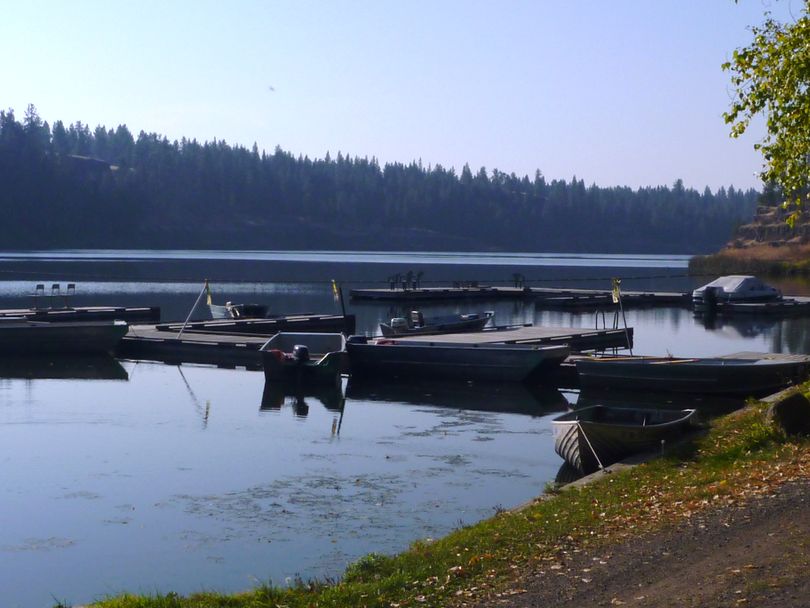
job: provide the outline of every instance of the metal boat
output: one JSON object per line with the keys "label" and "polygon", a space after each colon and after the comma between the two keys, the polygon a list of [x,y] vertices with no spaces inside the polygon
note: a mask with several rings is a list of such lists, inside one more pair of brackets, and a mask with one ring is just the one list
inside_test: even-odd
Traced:
{"label": "metal boat", "polygon": [[523,344],[505,344],[501,343],[471,344],[435,341],[430,342],[402,339],[381,339],[373,340],[360,336],[352,336],[346,346],[352,375],[382,378],[427,378],[495,381],[525,381],[536,378],[545,372],[559,365],[571,351],[567,345],[543,346]]}
{"label": "metal boat", "polygon": [[810,374],[810,357],[804,356],[755,353],[742,353],[723,357],[707,358],[639,357],[592,357],[579,359],[575,361],[580,387],[587,388],[618,389],[648,391],[702,393],[749,396],[761,396],[805,380]]}
{"label": "metal boat", "polygon": [[557,417],[552,421],[556,452],[570,465],[580,472],[589,473],[614,463],[636,453],[648,451],[660,447],[661,442],[681,435],[692,426],[696,409],[668,410],[611,407],[598,405],[572,411]]}
{"label": "metal boat", "polygon": [[390,324],[380,323],[380,329],[383,337],[391,337],[413,335],[422,335],[456,333],[482,330],[493,317],[494,313],[490,311],[466,314],[458,314],[428,317],[424,317],[421,311],[412,311],[409,319],[402,317],[392,318]]}
{"label": "metal boat", "polygon": [[346,368],[346,340],[342,333],[314,333],[278,332],[260,348],[266,382],[283,382],[307,385],[334,385],[337,379]]}

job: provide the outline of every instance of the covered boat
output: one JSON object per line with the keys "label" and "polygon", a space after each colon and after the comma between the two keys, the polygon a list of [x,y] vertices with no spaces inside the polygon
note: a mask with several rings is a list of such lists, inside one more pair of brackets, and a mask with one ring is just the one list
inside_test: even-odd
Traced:
{"label": "covered boat", "polygon": [[342,333],[313,333],[279,332],[267,341],[261,348],[263,367],[266,381],[319,385],[334,385],[337,379],[346,367],[346,340]]}
{"label": "covered boat", "polygon": [[558,366],[568,355],[571,349],[566,345],[539,345],[492,343],[485,344],[387,339],[370,340],[361,336],[353,336],[346,343],[352,375],[382,378],[427,378],[493,381],[525,381],[533,379]]}
{"label": "covered boat", "polygon": [[748,275],[730,275],[720,277],[709,283],[694,290],[692,294],[693,304],[697,310],[719,303],[763,302],[780,300],[783,296],[778,289],[766,284],[756,277]]}
{"label": "covered boat", "polygon": [[457,314],[429,317],[424,317],[421,311],[412,311],[409,319],[403,318],[392,318],[390,324],[380,323],[380,329],[383,336],[388,337],[415,335],[444,334],[460,332],[481,331],[493,317],[494,313],[490,311],[466,314]]}
{"label": "covered boat", "polygon": [[0,319],[0,356],[15,355],[72,354],[100,354],[112,352],[128,330],[128,324],[124,321],[97,321],[63,322],[56,323],[33,321],[22,318],[7,317]]}
{"label": "covered boat", "polygon": [[748,396],[762,396],[803,381],[810,375],[810,357],[802,355],[790,355],[755,353],[737,353],[739,354],[712,358],[636,357],[592,357],[579,359],[575,361],[580,387],[587,388],[618,389],[648,391],[702,393]]}
{"label": "covered boat", "polygon": [[668,440],[680,436],[692,426],[696,409],[670,410],[610,407],[598,405],[572,411],[557,417],[552,421],[556,452],[570,465],[582,473],[589,473],[619,461],[633,454],[648,451],[659,448],[662,440]]}

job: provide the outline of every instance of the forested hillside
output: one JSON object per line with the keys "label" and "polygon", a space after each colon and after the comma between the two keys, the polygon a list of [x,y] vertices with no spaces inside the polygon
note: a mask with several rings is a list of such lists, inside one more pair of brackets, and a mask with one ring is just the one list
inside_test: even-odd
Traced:
{"label": "forested hillside", "polygon": [[87,125],[43,122],[32,105],[20,121],[12,111],[0,112],[0,248],[154,248],[468,250],[647,253],[694,253],[715,250],[727,241],[736,227],[751,220],[758,193],[730,188],[715,192],[686,189],[679,180],[671,187],[641,188],[587,186],[582,179],[546,181],[539,170],[532,179],[483,168],[474,172],[466,166],[460,172],[419,163],[381,165],[374,159],[342,156],[313,159],[295,156],[278,148],[271,154],[218,141],[199,143],[195,140],[170,141],[157,134],[132,135],[126,126],[90,129]]}

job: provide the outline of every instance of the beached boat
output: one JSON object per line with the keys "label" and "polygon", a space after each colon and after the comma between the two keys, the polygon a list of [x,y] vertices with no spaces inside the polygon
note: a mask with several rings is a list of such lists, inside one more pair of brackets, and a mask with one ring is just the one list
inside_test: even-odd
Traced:
{"label": "beached boat", "polygon": [[580,387],[587,388],[618,389],[648,391],[703,393],[749,396],[759,396],[768,394],[804,380],[810,375],[810,357],[801,355],[790,355],[755,353],[740,353],[736,355],[710,358],[636,357],[594,357],[577,359],[576,366]]}
{"label": "beached boat", "polygon": [[552,422],[556,451],[569,465],[584,473],[592,472],[635,454],[659,448],[662,440],[666,441],[682,434],[692,426],[696,409],[666,410],[610,407],[598,405],[572,411],[555,418]]}
{"label": "beached boat", "polygon": [[398,377],[452,379],[491,381],[524,381],[536,378],[545,372],[559,365],[570,353],[568,345],[543,346],[537,345],[492,343],[476,344],[433,341],[429,342],[403,339],[384,339],[373,340],[360,336],[352,336],[346,344],[352,375],[382,378]]}
{"label": "beached boat", "polygon": [[420,311],[412,311],[409,319],[402,317],[392,318],[390,324],[380,323],[380,329],[383,337],[391,337],[413,335],[423,335],[478,331],[482,330],[493,317],[494,313],[490,311],[466,314],[457,314],[429,317],[424,317]]}
{"label": "beached boat", "polygon": [[748,275],[729,275],[717,278],[713,281],[694,290],[692,294],[693,304],[696,310],[701,310],[718,304],[778,301],[783,297],[778,289],[766,284],[756,277]]}
{"label": "beached boat", "polygon": [[55,323],[32,321],[22,318],[7,317],[0,319],[0,355],[32,355],[69,353],[98,354],[111,352],[128,331],[128,324],[124,321],[107,321],[63,322]]}
{"label": "beached boat", "polygon": [[334,385],[338,376],[346,370],[346,340],[342,333],[313,333],[279,332],[267,341],[260,349],[266,381],[319,385]]}

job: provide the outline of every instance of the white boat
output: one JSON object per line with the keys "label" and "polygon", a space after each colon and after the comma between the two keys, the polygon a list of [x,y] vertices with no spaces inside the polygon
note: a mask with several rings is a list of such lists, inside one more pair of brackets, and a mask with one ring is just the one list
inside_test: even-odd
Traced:
{"label": "white boat", "polygon": [[732,303],[776,301],[782,299],[782,293],[777,289],[763,282],[755,276],[747,275],[729,275],[717,278],[713,281],[694,290],[692,294],[693,305],[698,310],[720,303]]}

